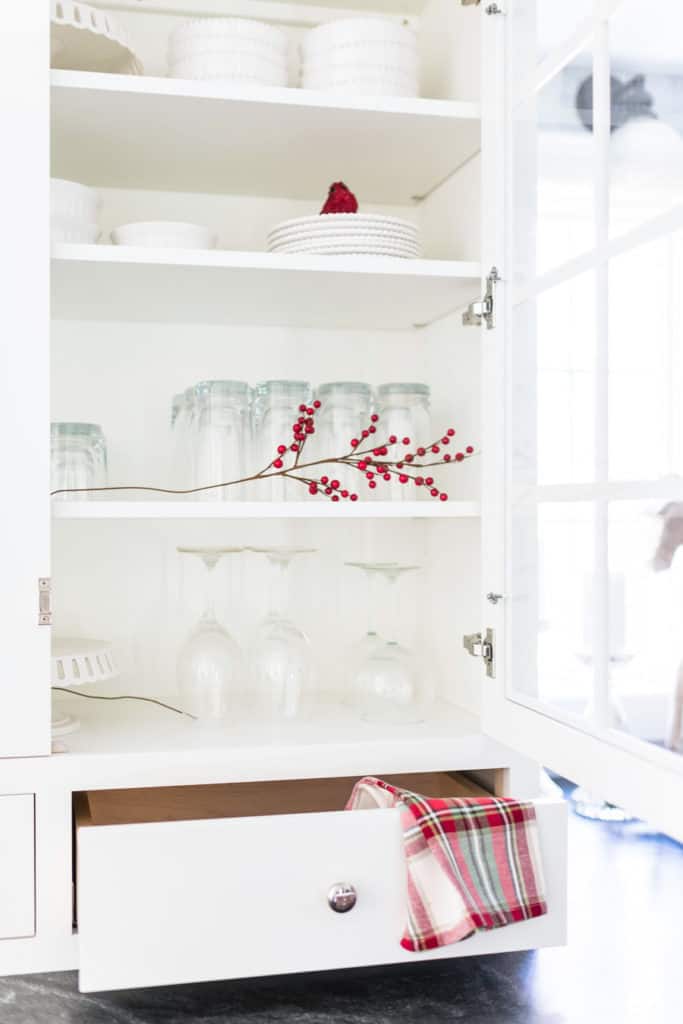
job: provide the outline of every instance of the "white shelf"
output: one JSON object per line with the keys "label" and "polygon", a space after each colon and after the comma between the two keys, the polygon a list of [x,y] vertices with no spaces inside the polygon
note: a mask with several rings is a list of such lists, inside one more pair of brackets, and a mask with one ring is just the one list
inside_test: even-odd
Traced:
{"label": "white shelf", "polygon": [[283,502],[123,501],[53,501],[52,514],[54,520],[107,520],[228,519],[232,520],[271,519],[403,519],[408,518],[431,519],[448,519],[475,518],[481,514],[478,502],[454,501],[415,501],[399,502],[360,500],[355,504],[321,500]]}
{"label": "white shelf", "polygon": [[[419,724],[399,725],[370,723],[360,719],[351,709],[337,704],[318,704],[296,721],[273,723],[239,713],[231,723],[213,725],[195,722],[155,706],[134,701],[107,702],[60,695],[60,706],[80,719],[81,728],[64,739],[68,752],[47,761],[53,785],[55,778],[77,778],[79,788],[184,784],[372,774],[399,772],[505,767],[509,762],[510,753],[481,733],[478,719],[457,706],[443,702],[433,705]],[[132,682],[125,692],[142,693]]]}
{"label": "white shelf", "polygon": [[177,191],[272,195],[300,198],[323,197],[329,184],[343,176],[365,203],[405,203],[430,191],[480,148],[480,112],[477,104],[444,100],[344,97],[298,89],[232,87],[215,83],[70,71],[52,71],[52,174],[99,186]]}
{"label": "white shelf", "polygon": [[120,247],[109,245],[55,245],[52,256],[52,317],[59,320],[86,320],[265,325],[307,327],[392,329],[426,325],[469,303],[479,292],[480,268],[479,263],[362,256],[293,256],[260,252],[206,251]]}

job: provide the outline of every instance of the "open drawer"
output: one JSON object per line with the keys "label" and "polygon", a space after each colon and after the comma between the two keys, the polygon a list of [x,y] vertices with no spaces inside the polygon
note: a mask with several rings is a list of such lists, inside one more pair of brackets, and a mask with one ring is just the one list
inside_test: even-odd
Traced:
{"label": "open drawer", "polygon": [[[405,921],[406,879],[399,815],[396,810],[342,811],[355,779],[337,778],[296,781],[91,792],[76,794],[77,896],[81,991],[90,991],[338,968],[522,949],[562,943],[565,935],[566,815],[562,801],[538,801],[538,818],[549,908],[547,916],[476,936],[447,948],[420,954],[405,952],[399,944]],[[430,795],[472,796],[485,792],[467,778],[445,773],[387,777],[399,784]],[[334,912],[328,896],[337,882],[353,886],[358,899],[351,912]]]}

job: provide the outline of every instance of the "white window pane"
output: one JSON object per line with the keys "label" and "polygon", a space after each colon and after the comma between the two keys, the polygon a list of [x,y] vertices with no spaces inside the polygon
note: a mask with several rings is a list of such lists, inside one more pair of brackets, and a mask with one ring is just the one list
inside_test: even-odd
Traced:
{"label": "white window pane", "polygon": [[683,234],[678,234],[629,251],[611,260],[609,270],[609,473],[612,480],[654,479],[683,472],[683,440],[680,396],[683,388],[683,308],[680,295],[681,272],[683,268]]}
{"label": "white window pane", "polygon": [[660,501],[646,502],[625,501],[611,503],[609,515],[609,554],[611,589],[610,612],[610,724],[633,735],[663,745],[676,744],[683,751],[683,735],[672,736],[676,680],[683,661],[683,501]]}
{"label": "white window pane", "polygon": [[513,671],[512,688],[519,695],[537,698],[565,712],[582,715],[590,710],[593,672],[593,618],[591,608],[591,595],[594,589],[593,564],[594,527],[592,506],[588,503],[552,503],[537,505],[530,503],[514,509],[512,524],[512,617]]}
{"label": "white window pane", "polygon": [[624,0],[610,21],[609,30],[612,85],[612,132],[610,150],[610,234],[615,237],[683,203],[683,103],[681,97],[681,65],[683,61],[683,6],[679,0]]}

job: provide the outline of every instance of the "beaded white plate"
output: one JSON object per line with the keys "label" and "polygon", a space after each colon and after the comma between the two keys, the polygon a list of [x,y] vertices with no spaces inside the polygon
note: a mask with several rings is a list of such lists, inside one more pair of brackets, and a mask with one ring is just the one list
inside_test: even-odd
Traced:
{"label": "beaded white plate", "polygon": [[142,64],[132,48],[121,24],[108,12],[100,10],[78,0],[51,0],[51,68],[112,73],[143,74]]}
{"label": "beaded white plate", "polygon": [[307,255],[363,255],[390,256],[400,258],[416,258],[420,255],[418,250],[400,249],[360,242],[347,242],[336,245],[332,244],[289,245],[269,250],[273,253]]}

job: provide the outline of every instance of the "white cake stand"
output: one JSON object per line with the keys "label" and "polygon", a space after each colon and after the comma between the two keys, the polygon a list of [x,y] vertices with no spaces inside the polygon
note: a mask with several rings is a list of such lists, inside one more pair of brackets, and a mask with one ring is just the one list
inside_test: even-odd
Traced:
{"label": "white cake stand", "polygon": [[100,10],[78,0],[51,0],[51,68],[61,69],[134,74],[143,74],[142,65],[132,48],[122,25],[111,13]]}
{"label": "white cake stand", "polygon": [[[51,663],[53,687],[69,688],[95,685],[117,677],[119,670],[111,644],[107,641],[89,638],[75,638],[59,637],[53,639]],[[76,731],[80,725],[79,719],[63,711],[58,704],[58,697],[53,697],[52,739],[67,735]]]}

